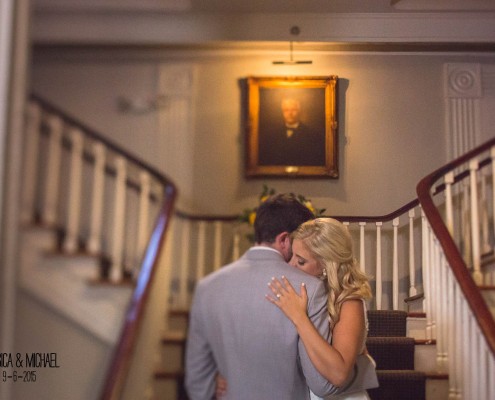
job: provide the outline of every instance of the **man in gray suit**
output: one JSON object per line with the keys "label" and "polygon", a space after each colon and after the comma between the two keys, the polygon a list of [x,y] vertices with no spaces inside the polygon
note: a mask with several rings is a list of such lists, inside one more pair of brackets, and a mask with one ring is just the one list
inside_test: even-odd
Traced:
{"label": "man in gray suit", "polygon": [[211,400],[215,393],[215,378],[218,373],[227,379],[227,389],[225,399],[242,400],[298,400],[309,399],[309,388],[320,397],[339,391],[319,374],[312,364],[304,347],[300,342],[295,328],[288,318],[264,298],[268,290],[268,282],[274,277],[286,276],[295,288],[305,282],[308,293],[308,315],[322,335],[327,339],[329,332],[327,308],[327,293],[322,281],[286,264],[292,255],[290,235],[301,223],[314,217],[310,211],[292,196],[278,195],[270,198],[259,207],[255,223],[255,246],[251,248],[238,260],[209,275],[198,283],[192,305],[186,352],[186,389],[191,400]]}

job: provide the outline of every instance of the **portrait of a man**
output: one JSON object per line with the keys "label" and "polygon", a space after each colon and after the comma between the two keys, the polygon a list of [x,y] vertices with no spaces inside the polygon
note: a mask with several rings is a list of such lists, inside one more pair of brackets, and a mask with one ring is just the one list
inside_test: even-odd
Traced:
{"label": "portrait of a man", "polygon": [[[297,96],[284,96],[280,102],[280,110],[276,118],[260,118],[259,135],[259,165],[309,166],[325,166],[325,130],[324,107],[324,97],[319,103],[321,109],[318,118],[314,117],[312,121],[301,120],[301,102]],[[323,89],[319,91],[324,95]]]}
{"label": "portrait of a man", "polygon": [[246,177],[282,177],[286,176],[297,177],[338,177],[337,152],[336,90],[337,76],[326,77],[248,78],[248,111],[246,173]]}

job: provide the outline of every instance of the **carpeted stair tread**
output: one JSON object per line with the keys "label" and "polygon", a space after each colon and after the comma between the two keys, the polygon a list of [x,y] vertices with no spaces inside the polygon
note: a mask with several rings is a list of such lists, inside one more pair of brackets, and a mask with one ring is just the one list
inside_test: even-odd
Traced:
{"label": "carpeted stair tread", "polygon": [[378,370],[414,370],[414,365],[415,342],[414,338],[404,337],[369,337],[366,344],[369,352],[376,362]]}
{"label": "carpeted stair tread", "polygon": [[425,373],[417,371],[391,370],[385,371],[377,371],[377,373],[380,384],[378,388],[368,390],[371,400],[425,400],[426,396],[426,377]]}
{"label": "carpeted stair tread", "polygon": [[395,337],[406,336],[407,323],[407,312],[396,310],[368,310],[367,314],[369,323],[368,337]]}

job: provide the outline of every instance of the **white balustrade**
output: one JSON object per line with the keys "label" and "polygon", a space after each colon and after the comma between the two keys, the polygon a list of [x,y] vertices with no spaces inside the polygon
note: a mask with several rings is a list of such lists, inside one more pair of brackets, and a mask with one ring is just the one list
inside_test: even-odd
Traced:
{"label": "white balustrade", "polygon": [[181,234],[181,244],[180,261],[181,270],[180,268],[179,294],[178,292],[179,306],[182,307],[187,307],[189,304],[189,295],[188,291],[189,279],[189,273],[191,265],[190,260],[190,249],[189,244],[191,240],[191,227],[192,223],[188,220],[184,220],[181,225],[182,229]]}
{"label": "white balustrade", "polygon": [[83,160],[83,139],[82,134],[79,129],[70,128],[71,152],[70,156],[71,160],[69,184],[68,204],[68,213],[65,240],[63,245],[66,252],[73,253],[78,249],[78,237],[80,229],[81,201],[82,172]]}
{"label": "white balustrade", "polygon": [[122,280],[123,274],[123,255],[125,231],[124,228],[126,200],[126,162],[123,156],[117,156],[115,162],[115,167],[116,173],[115,180],[114,203],[113,235],[111,258],[110,280],[113,282],[118,282]]}
{"label": "white balustrade", "polygon": [[398,234],[399,218],[394,218],[392,222],[393,228],[393,241],[392,256],[393,260],[392,269],[392,283],[393,309],[398,311],[399,307],[399,283],[398,260]]}
{"label": "white balustrade", "polygon": [[365,272],[366,270],[366,266],[365,245],[365,238],[364,233],[365,235],[365,230],[366,222],[359,222],[359,231],[360,233],[359,238],[360,246],[359,244],[360,252],[360,266],[362,271]]}
{"label": "white balustrade", "polygon": [[206,262],[205,258],[206,244],[206,228],[207,226],[205,221],[200,221],[198,224],[198,230],[197,263],[197,268],[196,281],[198,281],[205,276],[205,268]]}
{"label": "white balustrade", "polygon": [[93,146],[94,163],[93,174],[92,196],[90,214],[90,230],[88,244],[88,251],[93,254],[99,254],[101,251],[102,233],[104,194],[105,174],[105,146],[100,142],[95,142]]}
{"label": "white balustrade", "polygon": [[143,170],[139,175],[140,189],[139,200],[138,223],[138,228],[137,245],[134,259],[133,268],[134,276],[138,274],[142,256],[144,253],[149,237],[150,228],[149,225],[150,201],[151,185],[151,177],[149,173]]}
{"label": "white balustrade", "polygon": [[409,259],[409,279],[410,283],[409,290],[409,296],[413,296],[417,295],[416,282],[416,278],[415,255],[415,248],[414,229],[415,209],[413,208],[408,212],[409,224],[409,253],[408,251]]}
{"label": "white balustrade", "polygon": [[25,152],[24,165],[24,182],[22,188],[21,222],[26,223],[33,222],[33,218],[35,214],[36,192],[38,179],[39,157],[39,150],[41,123],[41,111],[39,106],[35,103],[30,102],[28,106],[28,117],[26,123]]}
{"label": "white balustrade", "polygon": [[214,269],[217,270],[223,265],[221,257],[222,251],[222,223],[219,221],[215,221],[214,224]]}
{"label": "white balustrade", "polygon": [[46,175],[44,190],[44,196],[42,216],[42,221],[49,225],[56,225],[58,213],[59,187],[61,158],[62,142],[62,136],[63,124],[61,119],[56,116],[52,115],[48,117],[49,137],[49,146],[47,158]]}
{"label": "white balustrade", "polygon": [[383,294],[382,277],[382,270],[381,235],[381,228],[383,224],[382,222],[376,222],[376,291],[375,295],[376,301],[376,309],[381,311],[382,307],[382,298]]}
{"label": "white balustrade", "polygon": [[471,216],[472,256],[473,278],[477,284],[481,284],[483,281],[483,276],[481,272],[480,235],[479,229],[480,223],[479,218],[478,195],[478,186],[477,173],[479,166],[479,161],[476,159],[470,161],[469,165],[470,175],[470,200],[471,211],[470,218]]}

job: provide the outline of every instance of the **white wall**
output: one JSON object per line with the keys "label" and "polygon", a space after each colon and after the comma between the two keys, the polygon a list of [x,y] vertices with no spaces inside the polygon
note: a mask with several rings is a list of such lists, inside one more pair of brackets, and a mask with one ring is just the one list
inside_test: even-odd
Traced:
{"label": "white wall", "polygon": [[[268,51],[237,50],[233,51],[179,50],[124,53],[116,50],[106,53],[99,51],[43,51],[38,49],[35,53],[32,75],[33,90],[112,138],[162,170],[161,148],[155,144],[164,142],[158,129],[156,113],[137,115],[124,115],[115,110],[117,96],[142,97],[156,95],[159,65],[188,62],[197,72],[197,85],[194,89],[194,128],[191,133],[195,144],[194,152],[183,157],[193,157],[193,191],[186,193],[190,211],[202,213],[231,214],[240,212],[244,207],[254,205],[264,182],[280,191],[302,193],[333,215],[375,215],[390,213],[415,197],[415,187],[419,179],[447,161],[444,119],[443,65],[448,62],[478,62],[483,66],[495,65],[495,55],[412,53],[354,53],[308,52],[299,57],[313,59],[313,65],[295,66],[273,66],[271,62],[275,57]],[[247,76],[312,76],[339,75],[339,179],[275,180],[244,180],[244,155],[239,80]]]}

